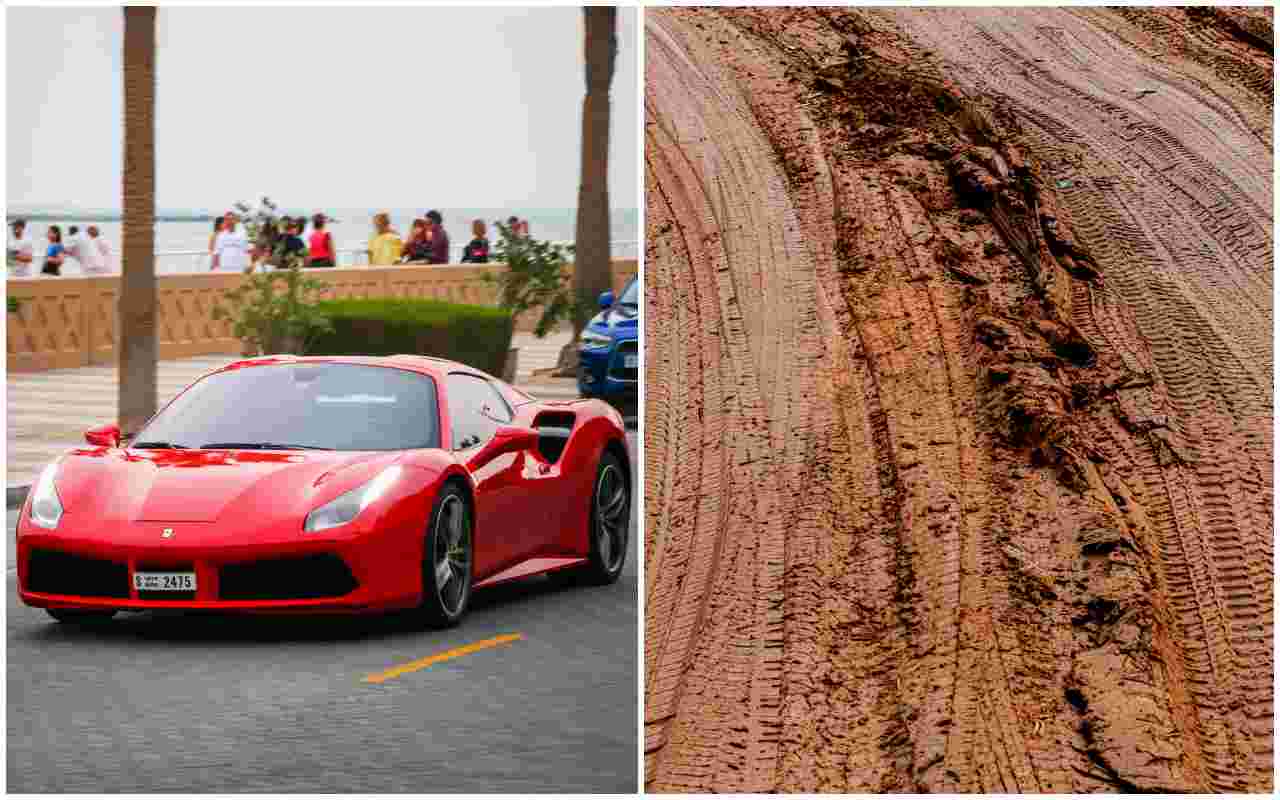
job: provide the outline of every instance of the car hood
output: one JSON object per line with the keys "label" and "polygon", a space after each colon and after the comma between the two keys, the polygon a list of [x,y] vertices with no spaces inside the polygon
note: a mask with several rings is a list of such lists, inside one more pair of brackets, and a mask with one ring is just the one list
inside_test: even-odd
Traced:
{"label": "car hood", "polygon": [[285,515],[300,515],[371,478],[402,455],[396,452],[381,452],[174,450],[127,450],[100,448],[74,451],[61,460],[54,482],[68,517],[89,514],[104,521],[213,522],[228,514],[254,513],[273,518]]}

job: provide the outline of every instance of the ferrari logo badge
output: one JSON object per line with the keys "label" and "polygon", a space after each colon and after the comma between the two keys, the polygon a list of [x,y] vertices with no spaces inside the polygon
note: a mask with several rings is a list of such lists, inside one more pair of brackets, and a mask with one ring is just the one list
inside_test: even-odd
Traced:
{"label": "ferrari logo badge", "polygon": [[169,539],[174,536],[174,530],[171,528],[165,528],[162,532],[162,538]]}

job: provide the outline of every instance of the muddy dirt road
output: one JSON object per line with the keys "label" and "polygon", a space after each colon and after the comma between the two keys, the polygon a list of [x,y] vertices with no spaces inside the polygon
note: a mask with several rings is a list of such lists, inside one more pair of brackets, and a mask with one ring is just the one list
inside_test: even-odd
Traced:
{"label": "muddy dirt road", "polygon": [[646,16],[646,788],[655,791],[1269,791],[1272,787],[1272,33],[1270,11],[706,9],[651,9]]}

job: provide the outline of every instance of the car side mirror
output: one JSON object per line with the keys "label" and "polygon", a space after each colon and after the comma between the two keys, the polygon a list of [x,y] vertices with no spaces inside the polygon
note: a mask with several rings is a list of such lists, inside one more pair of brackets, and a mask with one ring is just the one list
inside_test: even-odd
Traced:
{"label": "car side mirror", "polygon": [[538,444],[538,432],[531,428],[505,425],[499,427],[490,439],[468,462],[468,470],[475,471],[502,455],[509,453],[535,449]]}
{"label": "car side mirror", "polygon": [[607,290],[599,295],[599,305],[602,310],[607,310],[611,308],[614,303],[614,295],[611,290]]}
{"label": "car side mirror", "polygon": [[84,436],[87,443],[95,446],[116,447],[120,446],[121,436],[120,428],[115,424],[108,424],[85,431]]}

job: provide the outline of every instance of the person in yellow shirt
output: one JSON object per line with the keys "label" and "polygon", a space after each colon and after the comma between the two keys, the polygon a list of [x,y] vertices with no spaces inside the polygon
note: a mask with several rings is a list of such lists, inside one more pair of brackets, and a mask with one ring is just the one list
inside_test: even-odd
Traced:
{"label": "person in yellow shirt", "polygon": [[403,245],[399,235],[391,225],[389,215],[384,211],[374,216],[373,221],[375,231],[368,241],[369,265],[374,266],[395,265],[400,257]]}

